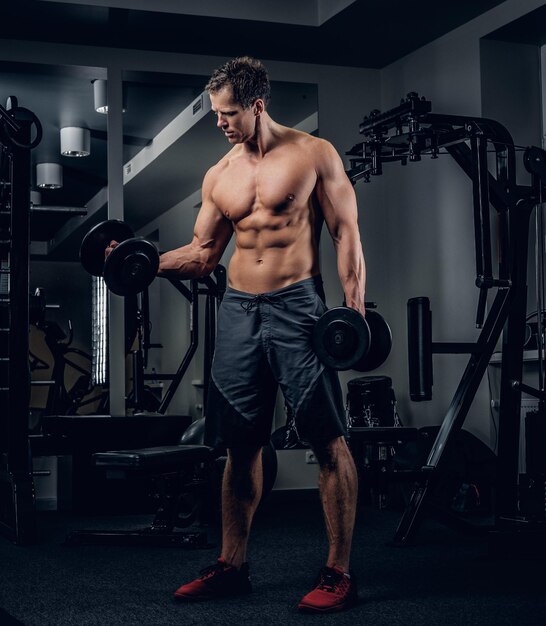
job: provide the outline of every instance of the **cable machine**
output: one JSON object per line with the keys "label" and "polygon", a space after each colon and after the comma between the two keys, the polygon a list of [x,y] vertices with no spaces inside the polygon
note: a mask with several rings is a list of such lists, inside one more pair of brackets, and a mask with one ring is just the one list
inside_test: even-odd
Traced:
{"label": "cable machine", "polygon": [[[413,540],[422,516],[427,494],[437,478],[438,468],[463,424],[498,341],[502,333],[502,356],[495,513],[492,540],[521,537],[523,529],[542,529],[546,520],[546,510],[541,519],[524,519],[519,512],[518,473],[521,391],[540,399],[538,421],[544,432],[544,333],[542,327],[543,285],[537,292],[539,333],[539,384],[537,390],[522,383],[526,319],[528,238],[530,218],[534,207],[541,204],[546,181],[546,152],[534,146],[524,151],[523,162],[532,179],[530,186],[517,185],[516,180],[514,142],[506,128],[491,119],[432,113],[432,103],[412,91],[397,107],[382,113],[374,109],[359,126],[364,139],[349,151],[351,167],[347,174],[353,183],[383,174],[383,163],[399,162],[403,165],[421,160],[423,154],[435,159],[440,154],[448,153],[469,177],[472,182],[476,260],[476,285],[479,290],[476,325],[481,331],[476,343],[432,343],[431,318],[428,298],[412,298],[408,303],[408,349],[411,399],[417,401],[430,400],[432,392],[432,353],[468,353],[470,357],[426,462],[419,473],[415,488],[395,533],[394,544],[403,545]],[[498,269],[493,272],[490,224],[490,205],[496,210],[498,219]],[[495,173],[488,170],[488,151],[492,148],[495,158]],[[495,296],[488,308],[487,302],[490,289]],[[544,478],[539,472],[535,478],[544,486]],[[543,258],[539,257],[536,265],[542,267]]]}

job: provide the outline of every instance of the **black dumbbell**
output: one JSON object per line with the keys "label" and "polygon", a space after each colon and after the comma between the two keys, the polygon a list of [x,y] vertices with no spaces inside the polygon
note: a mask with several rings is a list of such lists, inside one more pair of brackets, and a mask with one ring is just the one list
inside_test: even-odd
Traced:
{"label": "black dumbbell", "polygon": [[363,372],[371,371],[377,368],[386,360],[390,353],[392,345],[392,336],[390,328],[384,318],[376,311],[367,309],[365,318],[355,309],[344,306],[340,306],[329,310],[321,316],[314,326],[312,338],[313,348],[319,358],[326,366],[338,370],[347,370],[351,369]]}
{"label": "black dumbbell", "polygon": [[[154,244],[142,238],[135,238],[132,230],[127,224],[120,220],[108,220],[98,224],[89,231],[83,240],[80,249],[80,261],[85,270],[94,276],[103,276],[108,289],[117,295],[124,296],[135,294],[144,290],[156,277],[159,264],[159,254]],[[118,246],[104,260],[105,251],[112,240],[119,242]]]}

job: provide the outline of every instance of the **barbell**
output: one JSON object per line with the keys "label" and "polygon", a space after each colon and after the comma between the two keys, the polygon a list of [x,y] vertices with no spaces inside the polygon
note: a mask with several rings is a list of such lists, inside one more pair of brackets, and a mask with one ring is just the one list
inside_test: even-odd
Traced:
{"label": "barbell", "polygon": [[[80,261],[85,270],[95,276],[103,276],[108,289],[117,295],[124,296],[132,295],[143,291],[156,277],[159,265],[159,252],[153,243],[141,238],[135,238],[132,230],[124,221],[112,219],[99,223],[90,230],[83,239],[80,249]],[[105,250],[113,239],[119,243],[105,260]]]}
{"label": "barbell", "polygon": [[344,306],[339,306],[331,309],[324,313],[315,324],[312,335],[313,349],[322,363],[335,370],[347,370],[351,369],[363,372],[371,371],[377,368],[386,360],[390,353],[392,345],[392,335],[389,325],[377,311],[368,308],[365,317],[354,309]]}

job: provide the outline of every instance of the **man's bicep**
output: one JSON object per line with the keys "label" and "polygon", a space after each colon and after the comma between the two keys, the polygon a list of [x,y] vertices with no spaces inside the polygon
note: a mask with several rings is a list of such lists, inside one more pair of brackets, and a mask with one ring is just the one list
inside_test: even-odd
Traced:
{"label": "man's bicep", "polygon": [[328,229],[334,238],[338,229],[346,224],[354,224],[357,220],[357,205],[355,192],[346,174],[341,158],[331,145],[327,143],[322,152],[318,170],[318,197]]}
{"label": "man's bicep", "polygon": [[212,254],[218,259],[220,258],[231,237],[233,230],[231,221],[225,217],[211,199],[204,199],[196,220],[194,228],[193,243]]}

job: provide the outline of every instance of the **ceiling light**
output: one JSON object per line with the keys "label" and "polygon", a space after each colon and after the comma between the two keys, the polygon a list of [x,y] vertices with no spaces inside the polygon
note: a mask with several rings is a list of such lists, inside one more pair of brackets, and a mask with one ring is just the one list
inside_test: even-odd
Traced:
{"label": "ceiling light", "polygon": [[[97,112],[105,114],[108,112],[107,95],[107,81],[102,79],[97,79],[92,81],[93,85],[94,99],[94,107]],[[122,112],[126,112],[126,91],[123,85],[122,92]]]}
{"label": "ceiling light", "polygon": [[36,165],[36,176],[37,186],[43,189],[57,189],[62,187],[63,183],[63,171],[61,165],[54,163],[40,163]]}
{"label": "ceiling light", "polygon": [[60,137],[61,153],[63,156],[74,157],[84,157],[90,155],[90,129],[77,127],[65,127],[60,129]]}

